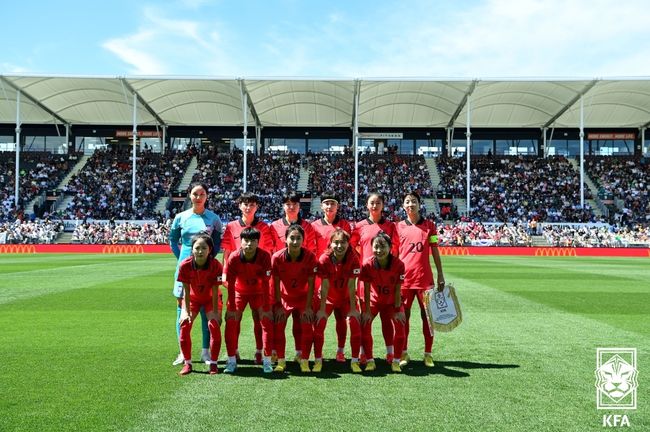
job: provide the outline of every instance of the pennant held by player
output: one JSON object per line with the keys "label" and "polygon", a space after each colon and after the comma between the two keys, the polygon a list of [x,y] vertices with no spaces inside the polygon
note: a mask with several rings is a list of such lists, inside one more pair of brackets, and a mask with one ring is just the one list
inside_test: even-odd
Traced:
{"label": "pennant held by player", "polygon": [[431,331],[435,330],[443,332],[449,332],[456,328],[462,321],[462,313],[454,285],[450,283],[445,286],[444,290],[440,292],[436,291],[432,288],[424,292],[424,298],[426,306],[426,312],[428,324]]}

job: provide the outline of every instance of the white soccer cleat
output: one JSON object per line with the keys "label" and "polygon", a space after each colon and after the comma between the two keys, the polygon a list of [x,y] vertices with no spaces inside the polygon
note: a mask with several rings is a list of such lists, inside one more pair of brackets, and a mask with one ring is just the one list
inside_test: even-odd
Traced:
{"label": "white soccer cleat", "polygon": [[173,362],[172,365],[175,366],[182,364],[183,364],[184,360],[184,357],[182,353],[181,352]]}

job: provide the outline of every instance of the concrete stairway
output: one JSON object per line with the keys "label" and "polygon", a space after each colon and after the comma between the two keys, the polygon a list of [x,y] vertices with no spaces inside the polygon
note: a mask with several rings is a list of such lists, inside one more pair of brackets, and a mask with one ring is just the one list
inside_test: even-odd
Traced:
{"label": "concrete stairway", "polygon": [[311,209],[310,211],[312,215],[315,215],[322,212],[321,205],[321,201],[320,197],[313,197],[312,200],[311,205]]}
{"label": "concrete stairway", "polygon": [[424,201],[426,208],[429,213],[433,211],[436,215],[440,215],[440,207],[439,203],[435,194],[438,191],[441,180],[440,175],[437,164],[437,159],[433,158],[425,158],[425,162],[429,173],[433,188],[434,194],[433,198],[425,198]]}
{"label": "concrete stairway", "polygon": [[[193,177],[197,170],[198,166],[198,161],[195,155],[191,160],[177,188],[177,191],[184,191],[190,186]],[[157,203],[154,209],[155,212],[162,214],[164,214],[166,208],[170,200],[170,196],[163,196]]]}
{"label": "concrete stairway", "polygon": [[[607,215],[608,211],[606,207],[602,202],[598,195],[599,190],[597,186],[590,177],[585,170],[583,179],[585,184],[591,193],[594,198],[586,200],[587,204],[589,204],[593,210],[595,216],[599,217],[603,216],[603,214]],[[570,158],[569,161],[572,166],[579,175],[580,171],[580,167],[579,162],[576,158]]]}
{"label": "concrete stairway", "polygon": [[[54,189],[62,189],[66,185],[67,185],[72,177],[81,171],[90,157],[91,156],[85,155],[78,159],[76,163],[67,175],[61,181]],[[38,196],[33,199],[25,208],[28,213],[33,213],[34,204],[39,203],[40,206],[45,196],[45,192]]]}
{"label": "concrete stairway", "polygon": [[423,203],[426,209],[428,214],[431,214],[431,212],[439,216],[440,214],[440,208],[437,199],[433,198],[423,198]]}
{"label": "concrete stairway", "polygon": [[[198,166],[198,161],[195,155],[191,160],[186,171],[177,188],[178,191],[184,191],[190,186],[193,177],[197,170]],[[164,211],[164,206],[163,209]]]}
{"label": "concrete stairway", "polygon": [[[73,168],[68,174],[60,183],[57,187],[57,189],[62,189],[68,185],[73,176],[77,175],[83,168],[86,164],[91,155],[83,155],[77,162]],[[73,201],[74,195],[65,195],[63,199],[59,202],[53,210],[56,211],[66,209],[68,204]]]}
{"label": "concrete stairway", "polygon": [[467,213],[467,206],[466,199],[456,198],[454,198],[452,202],[454,206],[455,206],[457,210],[459,215],[466,215]]}
{"label": "concrete stairway", "polygon": [[431,180],[434,190],[438,190],[438,187],[441,181],[440,173],[437,166],[437,159],[433,158],[426,158],[425,160],[430,176]]}
{"label": "concrete stairway", "polygon": [[297,188],[298,193],[299,192],[303,192],[308,191],[309,187],[309,177],[310,173],[308,169],[304,167],[301,166],[300,171]]}

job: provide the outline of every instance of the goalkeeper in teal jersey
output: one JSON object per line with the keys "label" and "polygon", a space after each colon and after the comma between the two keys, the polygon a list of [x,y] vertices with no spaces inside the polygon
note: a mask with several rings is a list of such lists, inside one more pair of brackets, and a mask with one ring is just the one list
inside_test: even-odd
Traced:
{"label": "goalkeeper in teal jersey", "polygon": [[[213,254],[217,254],[220,248],[222,229],[222,223],[218,215],[206,208],[208,187],[201,183],[193,183],[191,187],[189,196],[192,204],[191,208],[176,215],[172,224],[169,237],[171,249],[177,259],[177,265],[174,277],[173,294],[177,300],[177,315],[176,320],[177,340],[180,336],[180,327],[179,323],[183,294],[183,284],[177,281],[179,265],[183,260],[191,255],[191,238],[198,233],[206,233],[212,237],[214,244]],[[201,308],[203,342],[202,361],[210,361],[209,346],[210,336],[205,311]],[[183,362],[183,356],[181,352],[173,364],[177,365]]]}

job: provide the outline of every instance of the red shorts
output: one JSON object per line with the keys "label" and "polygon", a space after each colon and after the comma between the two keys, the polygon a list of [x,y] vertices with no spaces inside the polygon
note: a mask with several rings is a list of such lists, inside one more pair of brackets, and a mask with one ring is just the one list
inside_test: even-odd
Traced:
{"label": "red shorts", "polygon": [[[204,302],[195,302],[190,299],[190,310],[192,314],[198,314],[203,307],[206,313],[214,311],[212,298],[208,301]],[[223,306],[222,300],[222,296],[219,294],[218,303],[218,309],[221,310]],[[183,300],[183,307],[185,307],[185,300]]]}
{"label": "red shorts", "polygon": [[346,299],[341,301],[335,302],[331,302],[328,300],[326,304],[326,310],[328,315],[332,313],[332,311],[337,310],[339,310],[343,315],[347,315],[350,311],[350,299]]}
{"label": "red shorts", "polygon": [[386,314],[392,319],[395,313],[403,312],[403,305],[396,309],[393,304],[371,304],[370,309],[372,315],[375,316],[381,313]]}
{"label": "red shorts", "polygon": [[[248,304],[252,310],[257,310],[261,308],[267,310],[269,306],[265,300],[266,296],[262,293],[254,294],[241,294],[235,291],[235,307],[234,311],[243,312]],[[230,308],[227,310],[231,311]]]}
{"label": "red shorts", "polygon": [[418,302],[421,306],[425,304],[423,295],[425,290],[421,289],[402,289],[401,293],[402,297],[402,304],[405,310],[410,310],[416,297],[418,300]]}
{"label": "red shorts", "polygon": [[[281,307],[288,313],[297,310],[304,313],[305,307],[305,300],[297,301],[290,299],[287,302],[283,297]],[[312,298],[312,310],[317,311],[320,307],[320,299],[317,295]]]}

